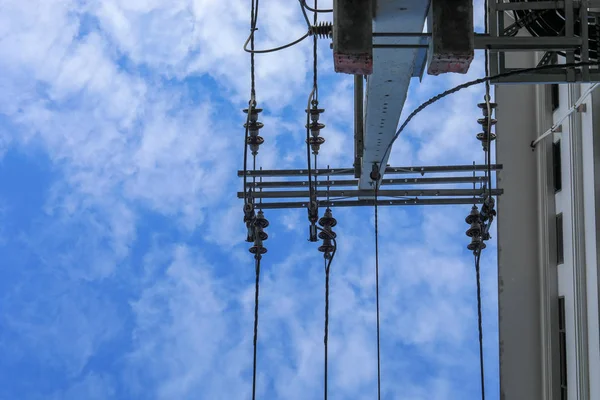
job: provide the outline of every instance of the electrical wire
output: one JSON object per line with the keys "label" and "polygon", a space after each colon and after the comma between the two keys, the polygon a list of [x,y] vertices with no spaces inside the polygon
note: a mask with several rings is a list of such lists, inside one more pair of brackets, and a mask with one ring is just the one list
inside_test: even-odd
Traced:
{"label": "electrical wire", "polygon": [[317,226],[318,230],[327,234],[332,241],[334,248],[329,258],[325,258],[325,310],[324,333],[324,399],[327,400],[328,396],[328,337],[329,329],[328,331],[329,323],[329,290],[330,268],[337,250],[337,242],[335,236],[329,232]]}
{"label": "electrical wire", "polygon": [[247,188],[247,160],[249,131],[250,117],[252,106],[252,100],[250,100],[248,109],[248,113],[246,122],[245,127],[244,153],[243,155],[244,159],[243,166],[244,171],[243,180],[243,184],[244,200],[245,206],[248,202],[248,197],[246,192]]}
{"label": "electrical wire", "polygon": [[303,14],[303,16],[306,22],[309,29],[311,28],[310,22],[307,14],[306,9],[303,4],[302,0],[298,0],[300,5],[301,10]]}
{"label": "electrical wire", "polygon": [[375,230],[375,252],[376,286],[376,320],[377,342],[377,378],[378,400],[381,400],[381,371],[380,348],[380,324],[379,291],[379,254],[378,231],[378,184],[379,178],[374,182],[375,188],[374,187],[375,198],[374,204]]}
{"label": "electrical wire", "polygon": [[[312,105],[318,105],[318,65],[317,42],[317,35],[313,35],[313,90]],[[314,156],[314,164],[315,170],[318,170],[317,161],[317,153]],[[318,15],[315,11],[314,16],[314,21],[313,19],[314,26],[317,26],[317,17]],[[318,177],[319,176],[315,175],[315,191],[318,187]],[[317,0],[315,0],[315,10],[317,7]],[[304,8],[302,6],[303,12],[305,12]],[[307,108],[308,113],[309,108]],[[310,23],[309,28],[310,30]]]}
{"label": "electrical wire", "polygon": [[259,306],[260,272],[260,267],[261,255],[257,253],[255,256],[255,270],[256,274],[255,285],[255,299],[254,322],[254,327],[253,350],[253,375],[252,396],[252,400],[256,400],[256,382],[257,360],[257,351],[258,329]]}
{"label": "electrical wire", "polygon": [[599,83],[595,83],[591,85],[569,109],[568,112],[555,122],[552,127],[547,130],[531,143],[531,147],[535,149],[538,143],[551,134],[556,131],[563,121],[569,117],[586,99],[600,84]]}
{"label": "electrical wire", "polygon": [[[491,125],[492,117],[492,112],[490,102],[491,98],[490,93],[490,82],[488,79],[485,83],[485,102],[487,111],[486,124],[487,127],[486,132],[486,145],[487,151],[485,151],[487,168],[488,192],[488,196],[491,197],[492,193],[491,161],[491,146],[492,124]],[[489,14],[489,5],[488,0],[484,0],[484,34],[489,34],[488,22]],[[490,73],[489,60],[489,49],[487,46],[484,51],[485,76],[489,77]]]}
{"label": "electrical wire", "polygon": [[[274,52],[282,50],[290,47],[294,45],[299,43],[305,39],[311,34],[310,23],[308,32],[305,35],[294,41],[281,46],[269,49],[257,50],[254,49],[254,34],[257,29],[256,27],[257,23],[259,3],[259,0],[252,0],[251,17],[252,19],[251,32],[244,44],[243,49],[252,55],[252,58],[256,54],[262,54]],[[250,42],[251,46],[251,49],[246,48]],[[252,76],[254,73],[254,69],[252,66]]]}
{"label": "electrical wire", "polygon": [[558,69],[592,66],[598,66],[600,63],[595,61],[588,61],[586,62],[578,62],[553,65],[546,65],[509,71],[495,75],[477,79],[463,83],[445,91],[431,98],[420,105],[414,110],[409,115],[397,131],[387,148],[379,164],[379,165],[383,165],[385,159],[389,153],[393,144],[411,120],[424,109],[439,100],[466,88],[489,81],[493,80],[541,70]]}
{"label": "electrical wire", "polygon": [[476,283],[477,287],[477,297],[478,319],[479,348],[480,369],[481,389],[481,396],[482,400],[485,400],[484,360],[483,349],[483,329],[482,318],[481,295],[480,272],[480,266],[481,248],[476,252],[475,257]]}
{"label": "electrical wire", "polygon": [[299,0],[304,8],[312,12],[319,13],[331,13],[335,10],[331,9],[320,9],[322,10],[317,9],[317,5],[315,4],[314,8],[312,8],[306,4],[306,0]]}
{"label": "electrical wire", "polygon": [[309,31],[301,37],[292,42],[286,44],[278,47],[268,49],[258,50],[251,50],[247,49],[248,42],[250,41],[250,37],[247,39],[244,45],[244,51],[255,54],[262,54],[275,52],[283,50],[293,46],[301,42],[305,39],[310,36],[311,32]]}

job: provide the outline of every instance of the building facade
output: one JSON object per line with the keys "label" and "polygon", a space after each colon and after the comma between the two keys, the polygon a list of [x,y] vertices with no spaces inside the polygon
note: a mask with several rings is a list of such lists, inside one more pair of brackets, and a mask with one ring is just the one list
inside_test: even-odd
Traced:
{"label": "building facade", "polygon": [[[505,190],[498,200],[500,386],[502,400],[600,400],[600,394],[600,165],[600,87],[593,90],[578,109],[572,112],[571,108],[589,88],[591,84],[562,84],[558,85],[497,85],[495,89],[497,128],[496,159],[504,168],[497,176],[499,187]],[[545,138],[533,149],[530,144],[569,112],[557,131]],[[539,58],[539,54],[522,53],[514,55],[522,66],[524,58],[533,66]]]}

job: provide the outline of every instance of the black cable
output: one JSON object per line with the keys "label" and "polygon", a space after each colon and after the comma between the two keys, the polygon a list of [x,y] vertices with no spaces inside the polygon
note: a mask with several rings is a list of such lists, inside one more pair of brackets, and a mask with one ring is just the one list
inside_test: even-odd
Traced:
{"label": "black cable", "polygon": [[254,322],[254,328],[253,351],[253,377],[252,396],[252,400],[256,399],[255,392],[256,394],[256,382],[257,360],[257,348],[258,328],[258,324],[259,296],[260,267],[261,255],[257,253],[255,256],[255,269],[256,273],[255,288],[255,299]]}
{"label": "black cable", "polygon": [[317,226],[318,230],[326,233],[333,242],[334,248],[331,254],[328,258],[325,258],[325,310],[324,333],[324,399],[327,400],[328,396],[328,337],[329,315],[329,288],[330,268],[337,250],[337,242],[335,236],[329,232]]}
{"label": "black cable", "polygon": [[[255,54],[263,54],[267,53],[276,52],[293,46],[299,43],[305,39],[310,36],[311,32],[309,31],[297,40],[275,48],[260,50],[251,50],[247,49],[247,46],[250,40],[250,37],[247,39],[244,45],[244,51]],[[253,36],[253,33],[251,33],[251,36]]]}
{"label": "black cable", "polygon": [[586,62],[579,62],[554,65],[546,65],[509,71],[492,76],[481,78],[463,83],[445,91],[431,98],[423,103],[414,110],[409,115],[397,131],[387,148],[379,164],[382,165],[392,147],[393,143],[396,141],[400,134],[414,117],[424,109],[439,100],[451,94],[453,94],[461,90],[472,86],[496,79],[503,78],[536,71],[554,69],[559,69],[580,67],[589,66],[598,66],[600,63],[595,61],[590,61]]}
{"label": "black cable", "polygon": [[[247,203],[246,188],[247,190],[247,157],[248,149],[249,127],[251,114],[256,105],[255,94],[255,61],[254,54],[252,51],[250,58],[251,80],[251,98],[249,102],[247,119],[245,127],[244,160],[244,175],[243,180],[244,202]],[[254,50],[254,36],[253,34],[256,28],[258,13],[258,0],[251,0],[250,23],[250,28],[251,32],[249,39],[251,42],[251,49]]]}
{"label": "black cable", "polygon": [[251,45],[251,96],[254,100],[255,94],[255,61],[254,57],[255,51],[254,33],[256,29],[258,13],[259,0],[251,0],[251,32],[249,38]]}
{"label": "black cable", "polygon": [[481,248],[475,253],[475,265],[476,275],[477,295],[478,319],[479,348],[480,369],[481,389],[481,396],[482,400],[485,400],[484,364],[483,345],[483,330],[482,321],[481,298],[480,269]]}
{"label": "black cable", "polygon": [[[312,104],[317,105],[318,103],[318,65],[317,42],[317,35],[313,35],[313,93]],[[314,164],[315,170],[318,170],[317,161],[317,153],[314,156]],[[317,190],[318,184],[318,177],[319,176],[315,175],[315,190]],[[314,26],[318,25],[317,24],[317,14],[315,11],[314,16]],[[317,0],[315,0],[315,9],[317,6]]]}
{"label": "black cable", "polygon": [[[317,42],[317,35],[313,35],[313,86],[315,89],[314,100],[318,102],[318,65]],[[317,16],[318,16],[317,12],[314,12],[314,20],[313,22],[314,26],[317,26]],[[315,11],[317,8],[317,1],[319,0],[314,0],[315,4]],[[310,31],[310,25],[309,28]]]}
{"label": "black cable", "polygon": [[252,109],[252,99],[249,103],[247,119],[245,126],[245,135],[244,152],[244,156],[243,154],[244,160],[243,165],[244,171],[243,182],[244,202],[246,205],[248,200],[246,191],[247,189],[247,161],[248,145],[249,131],[250,117]]}
{"label": "black cable", "polygon": [[298,0],[300,5],[301,11],[302,9],[303,16],[306,22],[309,29],[311,28],[310,22],[307,14],[306,9],[303,4],[302,0]]}
{"label": "black cable", "polygon": [[316,3],[314,8],[312,8],[306,4],[306,0],[300,0],[300,1],[303,6],[303,7],[312,12],[319,13],[332,13],[333,11],[333,9],[320,9],[322,10],[317,9],[317,7]]}
{"label": "black cable", "polygon": [[[492,126],[491,122],[492,120],[492,112],[490,104],[491,99],[490,92],[490,82],[488,79],[485,83],[485,100],[487,112],[486,123],[487,127],[486,148],[487,148],[486,157],[488,185],[488,196],[491,197],[492,193],[491,161],[491,144]],[[484,34],[489,34],[488,22],[489,14],[489,9],[488,0],[484,0]],[[484,51],[485,77],[489,77],[490,73],[489,62],[489,50],[487,47]]]}
{"label": "black cable", "polygon": [[376,312],[377,348],[377,376],[378,380],[377,384],[378,390],[378,400],[382,399],[381,398],[381,372],[380,349],[380,322],[379,299],[379,266],[378,233],[378,207],[377,203],[378,199],[378,184],[379,178],[374,182],[375,186],[374,190],[375,194],[374,210],[375,216],[375,254],[376,258],[375,262],[376,270]]}

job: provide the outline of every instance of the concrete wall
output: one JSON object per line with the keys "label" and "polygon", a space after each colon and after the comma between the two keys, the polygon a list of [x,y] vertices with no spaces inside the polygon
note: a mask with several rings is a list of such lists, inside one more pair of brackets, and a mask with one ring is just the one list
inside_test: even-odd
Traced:
{"label": "concrete wall", "polygon": [[501,400],[526,399],[543,399],[541,329],[541,299],[538,245],[539,241],[538,220],[538,172],[536,153],[531,151],[530,144],[537,136],[536,95],[536,87],[531,85],[496,86],[497,118],[497,129],[496,158],[498,163],[503,164],[503,170],[498,173],[498,186],[504,189],[504,194],[498,198],[498,244],[499,302],[500,380]]}

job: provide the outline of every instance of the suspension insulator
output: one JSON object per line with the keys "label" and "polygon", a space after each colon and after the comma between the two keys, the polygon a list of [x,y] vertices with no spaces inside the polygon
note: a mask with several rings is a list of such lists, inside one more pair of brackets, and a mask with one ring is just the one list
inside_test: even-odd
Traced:
{"label": "suspension insulator", "polygon": [[[483,103],[478,103],[477,106],[481,109],[484,116],[485,117],[489,116],[488,115],[488,110],[487,105],[484,101]],[[495,108],[497,108],[497,103],[494,103],[490,102],[490,110],[493,114]]]}
{"label": "suspension insulator", "polygon": [[314,121],[310,123],[311,124],[305,126],[305,127],[310,129],[311,135],[314,137],[318,137],[320,134],[320,130],[324,128],[325,128],[326,125],[318,122],[314,122]]}
{"label": "suspension insulator", "polygon": [[[250,122],[257,122],[258,118],[258,114],[262,112],[263,110],[264,109],[256,108],[252,108],[252,111],[250,115]],[[248,109],[244,109],[243,112],[247,114],[249,110]]]}
{"label": "suspension insulator", "polygon": [[[244,128],[248,128],[248,133],[247,144],[250,148],[253,155],[255,156],[258,154],[259,146],[264,143],[264,140],[259,134],[260,129],[264,127],[264,123],[258,122],[258,114],[263,111],[260,109],[253,108],[250,114],[249,119],[249,123],[244,123]],[[243,109],[244,113],[248,113],[250,111],[247,109]]]}
{"label": "suspension insulator", "polygon": [[327,208],[323,216],[319,220],[319,225],[326,228],[327,227],[333,227],[337,225],[337,220],[332,216],[332,212],[330,208]]}
{"label": "suspension insulator", "polygon": [[489,150],[488,146],[488,142],[494,141],[496,138],[496,134],[487,132],[481,132],[476,135],[477,141],[478,139],[481,143],[484,151],[488,151]]}
{"label": "suspension insulator", "polygon": [[255,245],[251,247],[250,246],[249,252],[257,257],[258,257],[266,253],[267,253],[267,248],[263,247],[262,245],[260,246]]}
{"label": "suspension insulator", "polygon": [[313,155],[318,155],[320,148],[320,147],[325,141],[324,137],[318,136],[320,137],[315,137],[313,136],[306,142],[310,144],[312,151]]}
{"label": "suspension insulator", "polygon": [[323,240],[336,238],[337,236],[337,234],[329,228],[328,230],[327,228],[323,231],[319,232],[318,237]]}
{"label": "suspension insulator", "polygon": [[467,246],[468,249],[474,252],[485,249],[486,248],[486,244],[482,241],[481,237],[477,236],[473,236],[472,239],[471,243]]}
{"label": "suspension insulator", "polygon": [[269,222],[264,216],[264,212],[261,210],[260,209],[256,217],[255,224],[256,226],[261,228],[264,229],[268,227],[269,226]]}
{"label": "suspension insulator", "polygon": [[325,253],[325,257],[326,256],[334,251],[335,247],[336,246],[333,246],[331,239],[327,238],[325,239],[323,239],[323,245],[319,246],[318,251]]}
{"label": "suspension insulator", "polygon": [[481,118],[476,121],[481,125],[484,132],[489,132],[492,127],[497,123],[497,120],[495,119],[490,119],[490,121],[488,121],[488,119],[486,116],[485,118]]}
{"label": "suspension insulator", "polygon": [[473,221],[470,226],[470,228],[466,231],[466,235],[469,237],[481,236],[481,232],[482,232],[480,223],[477,221]]}
{"label": "suspension insulator", "polygon": [[257,156],[260,145],[264,143],[264,141],[263,137],[255,135],[251,135],[248,137],[247,144],[249,145],[252,155]]}
{"label": "suspension insulator", "polygon": [[318,122],[320,115],[320,114],[325,112],[325,110],[323,109],[319,109],[314,103],[314,105],[311,109],[307,109],[304,111],[310,114],[310,118],[312,122]]}
{"label": "suspension insulator", "polygon": [[480,218],[480,214],[476,205],[473,205],[470,214],[465,218],[466,223],[470,225],[474,223],[474,222],[478,222]]}

